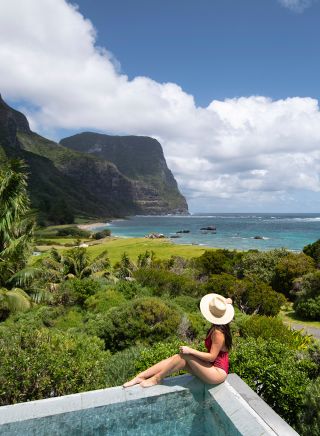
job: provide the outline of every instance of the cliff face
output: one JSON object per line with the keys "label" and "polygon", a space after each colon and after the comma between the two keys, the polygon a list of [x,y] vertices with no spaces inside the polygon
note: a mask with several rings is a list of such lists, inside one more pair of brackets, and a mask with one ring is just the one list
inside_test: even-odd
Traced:
{"label": "cliff face", "polygon": [[[154,175],[149,172],[145,176],[140,173],[141,168],[146,168],[146,161],[140,168],[136,161],[130,173],[129,164],[120,170],[116,163],[104,156],[85,150],[78,150],[76,146],[72,147],[65,147],[63,143],[67,142],[68,137],[59,144],[42,137],[31,131],[26,117],[21,113],[9,107],[0,97],[0,157],[18,157],[24,159],[29,166],[29,191],[33,206],[39,210],[45,222],[63,222],[63,216],[82,215],[89,217],[115,217],[136,214],[163,213],[187,213],[187,206],[185,200],[177,190],[176,183],[170,171],[167,169],[160,144],[160,157],[159,166],[164,168],[168,182],[162,183],[158,177],[154,182]],[[171,197],[178,198],[178,202],[172,201]],[[117,163],[121,166],[119,156]]]}
{"label": "cliff face", "polygon": [[5,144],[13,148],[19,148],[17,137],[17,132],[18,130],[25,133],[31,133],[27,119],[23,114],[13,109],[6,104],[0,94],[0,144]]}
{"label": "cliff face", "polygon": [[166,214],[170,213],[183,214],[189,212],[185,198],[180,193],[176,182],[171,172],[168,168],[164,157],[162,148],[159,142],[153,138],[137,136],[113,136],[88,132],[61,139],[60,144],[73,150],[93,155],[102,160],[106,160],[114,163],[121,173],[131,180],[132,184],[132,192],[134,201],[140,213],[147,214]]}

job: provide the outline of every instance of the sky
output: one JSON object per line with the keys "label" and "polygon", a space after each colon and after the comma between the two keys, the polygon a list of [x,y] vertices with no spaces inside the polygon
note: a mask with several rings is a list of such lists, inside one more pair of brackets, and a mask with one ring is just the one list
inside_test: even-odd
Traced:
{"label": "sky", "polygon": [[320,122],[319,99],[320,55],[320,1],[314,0],[114,0],[40,0],[0,0],[0,93],[8,103],[26,114],[34,131],[57,141],[66,136],[83,131],[95,131],[111,134],[128,134],[153,136],[162,144],[167,162],[188,202],[190,212],[320,212]]}

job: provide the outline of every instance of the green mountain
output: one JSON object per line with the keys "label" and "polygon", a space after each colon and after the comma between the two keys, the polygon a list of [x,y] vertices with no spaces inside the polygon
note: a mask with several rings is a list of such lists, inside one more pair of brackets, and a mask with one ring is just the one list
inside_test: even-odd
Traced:
{"label": "green mountain", "polygon": [[168,169],[161,145],[156,139],[148,137],[138,136],[112,136],[104,134],[85,132],[61,140],[60,144],[72,150],[85,153],[103,160],[109,161],[115,164],[121,173],[131,180],[134,187],[133,192],[134,201],[138,206],[142,213],[148,214],[187,213],[187,205],[185,200],[180,193],[176,182],[170,170]]}
{"label": "green mountain", "polygon": [[0,162],[7,157],[18,157],[24,159],[29,166],[30,171],[29,180],[29,191],[33,207],[38,209],[43,222],[57,223],[68,222],[73,215],[82,215],[87,217],[98,218],[116,217],[135,214],[146,214],[187,213],[187,205],[184,198],[179,192],[172,175],[172,192],[168,186],[162,186],[160,182],[148,182],[148,177],[152,180],[152,175],[147,175],[145,180],[136,167],[136,175],[132,177],[122,171],[113,163],[104,157],[76,150],[77,147],[67,147],[49,140],[31,131],[26,117],[21,113],[11,108],[0,98]]}

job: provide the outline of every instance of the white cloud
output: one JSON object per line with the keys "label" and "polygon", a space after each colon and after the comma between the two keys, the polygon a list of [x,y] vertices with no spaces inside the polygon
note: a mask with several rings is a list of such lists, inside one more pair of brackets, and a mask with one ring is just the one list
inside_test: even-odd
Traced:
{"label": "white cloud", "polygon": [[132,80],[120,72],[110,52],[95,46],[95,31],[92,24],[82,16],[76,8],[62,0],[12,0],[0,3],[0,89],[6,99],[24,101],[33,107],[28,114],[34,129],[44,133],[58,129],[99,130],[108,132],[147,135],[155,137],[162,143],[167,160],[183,191],[189,199],[193,210],[228,207],[241,208],[245,210],[257,208],[297,207],[302,198],[310,198],[320,192],[320,151],[320,114],[317,100],[310,98],[290,98],[276,101],[260,96],[244,97],[213,102],[206,108],[197,107],[192,96],[173,83],[158,83],[147,77],[137,77]]}
{"label": "white cloud", "polygon": [[281,5],[297,13],[301,13],[307,8],[311,6],[315,1],[316,0],[278,0]]}

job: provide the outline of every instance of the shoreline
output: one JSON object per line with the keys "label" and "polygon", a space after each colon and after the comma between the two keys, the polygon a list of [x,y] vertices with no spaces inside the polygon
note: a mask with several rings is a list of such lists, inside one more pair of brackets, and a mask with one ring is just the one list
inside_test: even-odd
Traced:
{"label": "shoreline", "polygon": [[[107,221],[109,222],[99,222],[93,223],[81,224],[77,224],[77,227],[82,230],[93,230],[99,227],[106,227],[110,225],[111,223],[111,221]],[[112,221],[114,221],[113,219]]]}

